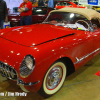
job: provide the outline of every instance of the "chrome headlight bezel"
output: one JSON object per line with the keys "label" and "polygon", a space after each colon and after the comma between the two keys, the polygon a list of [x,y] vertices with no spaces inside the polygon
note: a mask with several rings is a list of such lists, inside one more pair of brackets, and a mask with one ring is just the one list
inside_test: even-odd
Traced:
{"label": "chrome headlight bezel", "polygon": [[[25,78],[29,76],[33,71],[35,67],[35,58],[31,55],[26,55],[23,60],[21,64],[19,69],[19,73],[22,78]],[[31,64],[32,68],[29,68],[30,64],[29,66],[26,65],[30,62],[26,60],[28,60],[28,57],[30,59],[32,66]]]}

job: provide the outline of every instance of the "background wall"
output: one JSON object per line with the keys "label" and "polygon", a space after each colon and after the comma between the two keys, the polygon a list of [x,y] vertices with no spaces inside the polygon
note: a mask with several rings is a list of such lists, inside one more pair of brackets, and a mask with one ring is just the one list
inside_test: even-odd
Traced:
{"label": "background wall", "polygon": [[7,8],[11,9],[10,10],[10,13],[13,13],[13,7],[19,7],[20,5],[23,1],[24,0],[3,0],[6,2],[7,6]]}

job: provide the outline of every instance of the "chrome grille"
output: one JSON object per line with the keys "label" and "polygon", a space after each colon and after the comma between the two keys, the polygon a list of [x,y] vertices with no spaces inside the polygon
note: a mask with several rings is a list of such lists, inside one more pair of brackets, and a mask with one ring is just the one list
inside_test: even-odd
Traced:
{"label": "chrome grille", "polygon": [[0,71],[1,75],[2,75],[8,78],[13,80],[17,80],[17,74],[16,70],[12,67],[3,63],[4,62],[0,62]]}

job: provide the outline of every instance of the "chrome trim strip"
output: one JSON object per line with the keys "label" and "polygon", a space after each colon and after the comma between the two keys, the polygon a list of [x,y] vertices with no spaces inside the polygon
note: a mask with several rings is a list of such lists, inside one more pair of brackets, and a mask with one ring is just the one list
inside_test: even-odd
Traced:
{"label": "chrome trim strip", "polygon": [[25,92],[30,92],[23,86],[25,85],[20,85],[20,88]]}
{"label": "chrome trim strip", "polygon": [[76,57],[76,61],[77,60],[74,64],[76,64],[88,57],[96,52],[100,50],[100,48],[97,49],[83,57],[79,59]]}

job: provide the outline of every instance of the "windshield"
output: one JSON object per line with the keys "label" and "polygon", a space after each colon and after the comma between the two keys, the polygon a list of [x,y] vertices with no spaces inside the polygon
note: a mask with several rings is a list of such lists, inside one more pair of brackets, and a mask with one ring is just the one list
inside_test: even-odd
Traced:
{"label": "windshield", "polygon": [[60,2],[56,5],[59,6],[69,6],[73,4],[66,2],[65,2]]}
{"label": "windshield", "polygon": [[32,14],[32,15],[45,14],[47,13],[48,9],[47,7],[35,7],[34,9],[33,7]]}
{"label": "windshield", "polygon": [[89,23],[88,19],[84,16],[76,13],[66,12],[54,12],[50,13],[50,14],[47,18],[43,23],[51,24],[65,27],[74,28],[78,28],[83,29],[84,26],[84,29],[88,30],[87,29],[89,28],[89,24],[87,23]]}

